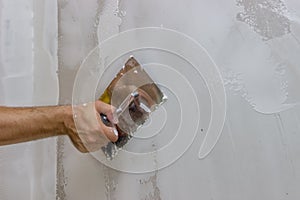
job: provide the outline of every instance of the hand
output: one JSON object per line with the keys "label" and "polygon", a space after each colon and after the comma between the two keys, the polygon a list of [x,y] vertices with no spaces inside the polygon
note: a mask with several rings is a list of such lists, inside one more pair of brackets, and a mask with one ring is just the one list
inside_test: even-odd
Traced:
{"label": "hand", "polygon": [[100,117],[100,113],[105,114],[110,121],[113,122],[113,110],[112,106],[101,101],[97,101],[95,102],[73,107],[73,113],[71,106],[69,108],[74,115],[69,112],[67,120],[65,120],[65,126],[67,130],[67,133],[75,147],[81,152],[85,153],[99,150],[102,146],[106,145],[109,141],[116,142],[118,139],[118,133],[116,128],[104,125]]}

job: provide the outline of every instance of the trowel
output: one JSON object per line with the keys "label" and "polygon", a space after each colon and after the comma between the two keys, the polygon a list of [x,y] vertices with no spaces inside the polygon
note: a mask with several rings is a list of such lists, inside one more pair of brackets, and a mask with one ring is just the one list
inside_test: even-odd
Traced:
{"label": "trowel", "polygon": [[115,124],[109,121],[106,115],[100,114],[102,122],[107,126],[115,126],[118,131],[118,140],[115,142],[110,142],[105,146],[101,148],[108,159],[112,159],[117,154],[118,150],[124,146],[138,129],[146,122],[152,112],[154,111],[167,100],[166,96],[148,74],[141,66],[133,56],[131,56],[122,68],[117,74],[115,78],[113,79],[99,99],[104,102],[113,106],[115,110],[112,117],[118,122]]}

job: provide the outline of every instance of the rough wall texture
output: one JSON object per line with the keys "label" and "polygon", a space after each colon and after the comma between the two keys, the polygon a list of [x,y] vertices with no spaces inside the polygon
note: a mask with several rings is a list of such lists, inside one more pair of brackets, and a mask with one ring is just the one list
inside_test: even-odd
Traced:
{"label": "rough wall texture", "polygon": [[[102,173],[104,178],[95,179],[83,179],[92,185],[105,186],[105,199],[194,199],[198,198],[209,199],[292,199],[299,198],[300,194],[296,189],[300,181],[297,174],[300,169],[300,163],[297,157],[299,138],[299,93],[296,88],[299,83],[299,57],[296,52],[299,52],[300,25],[296,11],[300,6],[297,1],[265,0],[214,1],[128,1],[124,0],[119,2],[118,13],[122,10],[120,31],[147,26],[165,27],[177,30],[192,36],[206,48],[218,66],[221,71],[226,89],[228,103],[226,123],[220,140],[213,152],[204,160],[197,160],[197,153],[201,139],[201,134],[197,137],[192,146],[179,160],[169,167],[159,171],[143,175],[121,173],[105,167],[95,167],[95,174]],[[113,24],[118,24],[101,21],[101,13],[98,35],[105,34],[109,36],[117,31],[112,31],[107,34],[106,30],[114,29]],[[87,197],[96,199],[96,192],[91,197],[92,190],[79,183],[68,182],[73,188],[76,184]],[[66,186],[67,197],[78,193]],[[117,11],[112,7],[103,11],[111,14]],[[78,164],[76,168],[81,173],[87,170]],[[159,145],[159,140],[152,145]],[[70,171],[75,169],[64,167]],[[72,174],[69,178],[76,175]]]}

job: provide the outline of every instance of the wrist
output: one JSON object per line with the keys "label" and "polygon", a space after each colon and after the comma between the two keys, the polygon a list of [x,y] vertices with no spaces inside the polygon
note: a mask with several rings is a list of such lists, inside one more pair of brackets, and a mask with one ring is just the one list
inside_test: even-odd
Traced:
{"label": "wrist", "polygon": [[59,129],[59,135],[69,135],[71,131],[70,130],[72,126],[72,124],[74,124],[73,114],[72,110],[72,106],[70,105],[66,105],[64,106],[58,106],[57,108],[59,109],[57,119],[59,121],[57,121]]}

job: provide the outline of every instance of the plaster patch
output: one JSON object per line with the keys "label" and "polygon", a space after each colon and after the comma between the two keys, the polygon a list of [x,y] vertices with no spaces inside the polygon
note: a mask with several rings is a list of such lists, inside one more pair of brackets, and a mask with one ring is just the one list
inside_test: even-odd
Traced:
{"label": "plaster patch", "polygon": [[157,173],[156,171],[154,175],[149,177],[149,179],[145,180],[140,180],[140,184],[143,185],[148,188],[151,188],[149,192],[145,194],[145,196],[140,199],[143,200],[162,200],[161,197],[161,192],[158,186],[157,181]]}
{"label": "plaster patch", "polygon": [[287,9],[283,1],[279,0],[237,0],[237,5],[244,8],[244,12],[239,12],[236,17],[238,21],[243,22],[247,24],[257,33],[262,36],[263,40],[269,40],[278,37],[280,37],[291,32],[290,25],[290,21],[286,15]]}

